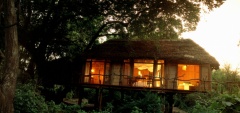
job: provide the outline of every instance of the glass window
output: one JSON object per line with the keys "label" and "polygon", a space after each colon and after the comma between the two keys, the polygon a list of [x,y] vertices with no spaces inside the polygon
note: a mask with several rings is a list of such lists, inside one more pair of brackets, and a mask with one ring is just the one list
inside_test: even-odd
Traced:
{"label": "glass window", "polygon": [[96,61],[97,62],[93,61],[92,63],[91,74],[91,83],[98,84],[102,84],[103,82],[104,68],[104,62]]}
{"label": "glass window", "polygon": [[89,83],[90,71],[91,69],[90,62],[86,62],[85,70],[84,83]]}
{"label": "glass window", "polygon": [[86,62],[85,71],[85,75],[90,75],[90,62]]}
{"label": "glass window", "polygon": [[[153,86],[158,87],[162,86],[163,82],[164,70],[164,60],[157,60],[157,61],[145,59],[137,59],[133,60],[133,64],[130,63],[132,63],[130,59],[121,60],[121,62],[118,62],[118,66],[117,64],[110,63],[110,61],[109,60],[95,59],[87,59],[85,70],[84,82],[86,83],[99,84],[110,84],[114,82],[113,80],[114,78],[109,76],[114,73],[118,75],[119,75],[118,81],[115,83],[119,83],[118,85],[129,85],[143,87],[151,87]],[[156,64],[156,66],[153,65]]]}
{"label": "glass window", "polygon": [[163,64],[158,64],[157,66],[157,70],[156,74],[154,78],[155,82],[155,87],[159,87],[163,85],[163,78],[164,76],[163,71],[164,73],[163,68]]}
{"label": "glass window", "polygon": [[89,59],[88,58],[85,66],[85,70],[84,83],[102,84],[103,82],[103,76],[105,71],[104,68],[104,64],[105,64],[104,60]]}
{"label": "glass window", "polygon": [[124,74],[124,75],[129,76],[130,76],[130,68],[131,70],[130,65],[129,63],[125,63],[124,66],[124,72],[123,70]]}
{"label": "glass window", "polygon": [[154,65],[153,67],[154,60],[148,60],[136,59],[138,60],[134,60],[134,64],[133,77],[134,78],[136,82],[135,81],[135,86],[143,87],[147,87],[147,86],[151,87],[152,85],[153,71]]}
{"label": "glass window", "polygon": [[110,63],[108,61],[105,66],[105,70],[104,79],[104,84],[109,84],[110,82],[110,76],[109,78],[110,74]]}
{"label": "glass window", "polygon": [[178,83],[178,89],[186,90],[190,90],[196,88],[199,84],[199,75],[200,77],[199,70],[199,65],[191,65],[183,64],[179,64],[178,67],[178,77],[177,75]]}

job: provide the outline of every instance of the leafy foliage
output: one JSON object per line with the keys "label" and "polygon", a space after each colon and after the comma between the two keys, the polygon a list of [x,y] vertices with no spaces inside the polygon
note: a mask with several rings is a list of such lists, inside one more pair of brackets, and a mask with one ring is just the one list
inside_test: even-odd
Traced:
{"label": "leafy foliage", "polygon": [[191,108],[190,105],[187,109],[189,112],[194,113],[204,112],[211,113],[216,113],[223,112],[221,113],[234,112],[240,112],[240,108],[239,105],[240,103],[239,96],[235,95],[225,94],[220,94],[216,95],[216,93],[211,93],[213,94],[191,94],[192,97],[195,97],[190,99],[194,99],[195,103]]}
{"label": "leafy foliage", "polygon": [[36,91],[36,86],[31,84],[18,84],[18,86],[16,90],[14,101],[14,105],[15,113],[37,113],[46,112],[48,111],[47,107],[48,109],[47,103],[46,105],[44,97],[39,94],[40,93]]}
{"label": "leafy foliage", "polygon": [[116,111],[113,112],[125,113],[124,112],[132,111],[132,113],[146,113],[144,112],[151,113],[159,113],[163,112],[164,100],[157,95],[158,94],[147,92],[149,93],[143,93],[143,95],[141,96],[136,96],[139,98],[133,98],[129,99],[127,97],[124,102],[123,103],[123,104],[116,106],[115,105]]}
{"label": "leafy foliage", "polygon": [[228,64],[227,64],[221,69],[217,70],[212,73],[212,78],[213,82],[212,87],[214,91],[221,93],[229,93],[234,94],[232,93],[238,94],[239,92],[240,83],[240,79],[239,72],[236,70],[231,70],[231,66]]}
{"label": "leafy foliage", "polygon": [[[25,84],[18,84],[17,87],[14,100],[14,107],[15,113],[88,113],[85,111],[81,109],[83,108],[79,105],[68,105],[63,103],[57,104],[53,101],[46,101],[44,97],[41,94],[38,89],[40,87],[33,83],[27,83]],[[105,108],[105,110],[103,111],[89,111],[89,113],[110,113],[110,112],[112,109],[112,105],[109,103]]]}
{"label": "leafy foliage", "polygon": [[61,112],[66,113],[72,113],[76,112],[81,111],[81,110],[80,106],[73,106],[67,105],[62,103],[58,105],[53,102],[54,101],[46,102],[45,99],[40,93],[38,89],[37,85],[36,85],[32,83],[28,83],[26,84],[18,84],[18,86],[16,90],[14,101],[14,105],[15,113],[57,113]]}

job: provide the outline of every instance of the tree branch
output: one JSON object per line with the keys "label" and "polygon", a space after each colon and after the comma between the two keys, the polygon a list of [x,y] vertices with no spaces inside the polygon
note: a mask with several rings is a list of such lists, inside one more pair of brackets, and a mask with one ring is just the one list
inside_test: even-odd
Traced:
{"label": "tree branch", "polygon": [[[2,51],[0,49],[0,59],[5,58],[5,57]],[[1,63],[1,59],[0,61]]]}
{"label": "tree branch", "polygon": [[4,28],[3,29],[12,27],[19,24],[18,23],[17,21],[16,23],[9,25],[1,27],[0,28]]}
{"label": "tree branch", "polygon": [[99,35],[102,30],[109,24],[118,23],[124,26],[127,26],[128,24],[129,23],[124,23],[120,21],[110,21],[102,25],[92,38],[87,46],[84,51],[85,52],[90,49],[95,41],[100,35]]}
{"label": "tree branch", "polygon": [[87,46],[84,51],[85,52],[90,49],[95,41],[98,37],[100,32],[104,29],[107,24],[103,24],[95,34],[92,38]]}

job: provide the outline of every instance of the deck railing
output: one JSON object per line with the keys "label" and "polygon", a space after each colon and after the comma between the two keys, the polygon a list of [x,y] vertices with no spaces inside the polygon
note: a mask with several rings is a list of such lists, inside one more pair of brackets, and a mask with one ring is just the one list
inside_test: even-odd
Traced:
{"label": "deck railing", "polygon": [[240,82],[232,81],[218,82],[220,81],[211,81],[207,80],[195,79],[184,80],[173,78],[163,78],[165,77],[159,78],[154,78],[148,77],[150,78],[140,77],[134,77],[126,75],[121,75],[123,76],[117,75],[113,75],[116,77],[114,78],[109,76],[111,75],[105,75],[95,74],[93,75],[86,75],[85,74],[83,83],[91,84],[95,84],[115,85],[124,86],[139,87],[143,87],[168,89],[185,90],[205,91],[209,91],[214,90],[221,92],[223,92],[226,90],[230,92],[230,93],[234,91],[235,91],[236,88],[240,88]]}

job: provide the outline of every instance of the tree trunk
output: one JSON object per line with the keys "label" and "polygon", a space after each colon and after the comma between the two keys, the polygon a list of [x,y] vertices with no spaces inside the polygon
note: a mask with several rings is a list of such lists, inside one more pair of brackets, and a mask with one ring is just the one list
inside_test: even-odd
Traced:
{"label": "tree trunk", "polygon": [[13,101],[15,92],[16,82],[18,71],[19,62],[18,43],[17,29],[16,22],[16,13],[15,9],[14,0],[3,0],[4,12],[4,16],[5,26],[4,31],[5,29],[5,52],[4,50],[5,56],[4,73],[1,75],[0,80],[0,113],[12,113],[14,112]]}

